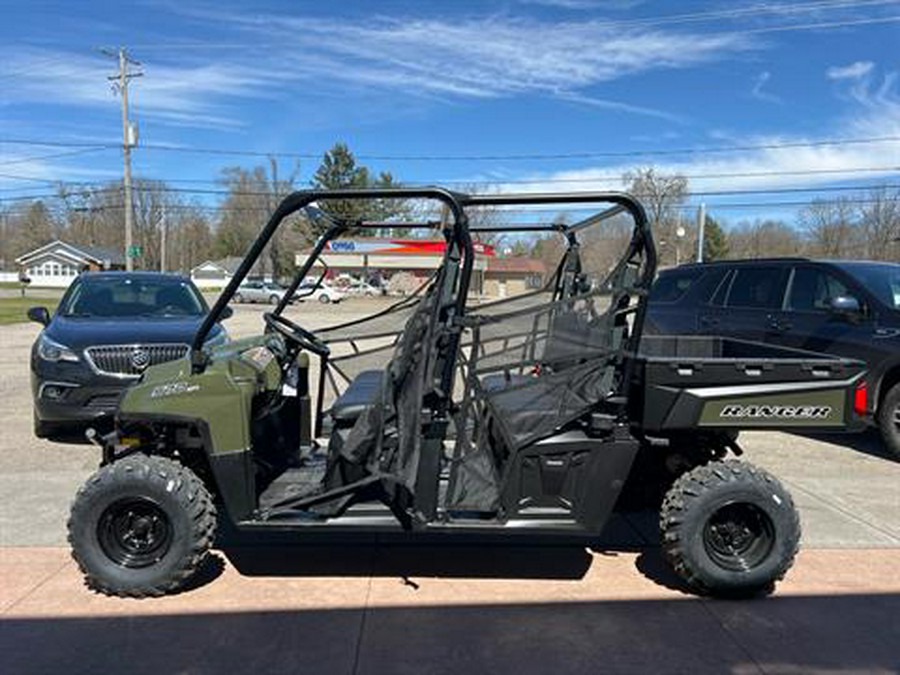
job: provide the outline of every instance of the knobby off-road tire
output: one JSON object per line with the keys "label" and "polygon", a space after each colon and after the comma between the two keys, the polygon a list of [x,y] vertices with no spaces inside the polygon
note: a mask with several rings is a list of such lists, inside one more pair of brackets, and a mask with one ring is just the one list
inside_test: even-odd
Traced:
{"label": "knobby off-road tire", "polygon": [[791,567],[798,549],[801,532],[800,520],[790,495],[774,477],[753,465],[735,460],[712,462],[689,471],[676,480],[664,499],[660,514],[660,523],[663,551],[676,573],[699,593],[722,596],[744,596],[770,592]]}
{"label": "knobby off-road tire", "polygon": [[884,445],[894,458],[900,460],[900,384],[896,384],[885,395],[879,407],[877,417],[879,429]]}
{"label": "knobby off-road tire", "polygon": [[191,470],[176,462],[165,458],[136,454],[101,468],[80,488],[72,506],[68,528],[73,557],[84,574],[89,587],[104,594],[131,597],[159,596],[179,590],[201,566],[214,540],[216,525],[216,510],[211,497],[203,483]]}

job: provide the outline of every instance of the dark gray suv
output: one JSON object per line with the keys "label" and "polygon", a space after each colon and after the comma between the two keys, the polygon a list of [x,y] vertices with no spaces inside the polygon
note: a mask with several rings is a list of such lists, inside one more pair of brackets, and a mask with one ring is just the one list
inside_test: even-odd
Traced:
{"label": "dark gray suv", "polygon": [[865,360],[869,366],[866,401],[857,400],[871,423],[878,426],[887,448],[900,459],[900,265],[892,263],[781,258],[692,264],[661,271],[651,292],[645,334],[689,334],[720,335],[781,345]]}
{"label": "dark gray suv", "polygon": [[[122,394],[151,365],[180,358],[187,354],[191,340],[208,312],[208,306],[194,284],[187,278],[178,275],[147,272],[116,272],[83,273],[76,278],[64,295],[54,316],[44,307],[30,308],[28,317],[44,326],[32,347],[31,368],[35,434],[41,438],[68,439],[88,425],[101,427],[110,423]],[[229,339],[223,326],[217,324],[210,334],[208,343],[214,346]]]}

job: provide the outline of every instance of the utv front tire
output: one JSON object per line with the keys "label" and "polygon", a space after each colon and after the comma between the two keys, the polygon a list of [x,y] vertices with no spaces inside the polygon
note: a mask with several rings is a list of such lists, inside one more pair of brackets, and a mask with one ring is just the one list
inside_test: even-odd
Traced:
{"label": "utv front tire", "polygon": [[211,496],[199,478],[189,469],[171,460],[138,454],[107,465],[92,475],[76,495],[68,525],[72,554],[85,576],[87,585],[103,594],[130,597],[158,596],[178,591],[201,566],[214,540],[216,525],[216,512]]}
{"label": "utv front tire", "polygon": [[880,434],[885,446],[894,458],[900,460],[900,382],[891,388],[884,397],[879,408],[877,416]]}
{"label": "utv front tire", "polygon": [[752,595],[771,591],[791,567],[798,549],[801,532],[799,517],[790,495],[776,479],[766,472],[745,462],[731,460],[713,462],[696,468],[679,477],[667,494],[661,509],[660,523],[663,551],[676,573],[700,593],[723,596]]}

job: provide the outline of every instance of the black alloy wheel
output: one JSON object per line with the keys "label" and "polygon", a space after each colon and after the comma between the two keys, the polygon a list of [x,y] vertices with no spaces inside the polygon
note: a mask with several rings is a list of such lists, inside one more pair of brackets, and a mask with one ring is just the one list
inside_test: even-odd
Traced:
{"label": "black alloy wheel", "polygon": [[715,512],[707,521],[703,531],[703,542],[707,553],[720,567],[737,572],[755,570],[770,555],[775,541],[775,533],[773,521],[764,511],[751,503],[736,502],[724,506]]}
{"label": "black alloy wheel", "polygon": [[142,497],[132,497],[119,500],[107,507],[99,519],[97,530],[98,541],[105,554],[114,562],[128,568],[142,568],[155,564],[164,557],[171,547],[173,535],[171,523],[167,515],[155,501]]}

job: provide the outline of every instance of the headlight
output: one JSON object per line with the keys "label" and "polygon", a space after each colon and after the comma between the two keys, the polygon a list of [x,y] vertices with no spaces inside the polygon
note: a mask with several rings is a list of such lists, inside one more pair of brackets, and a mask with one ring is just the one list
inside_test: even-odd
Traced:
{"label": "headlight", "polygon": [[226,330],[223,327],[217,334],[207,339],[204,344],[205,347],[217,347],[227,343],[229,340],[229,336]]}
{"label": "headlight", "polygon": [[44,360],[52,362],[66,361],[73,362],[77,362],[81,359],[71,349],[49,338],[42,334],[39,339],[38,344],[38,354]]}

